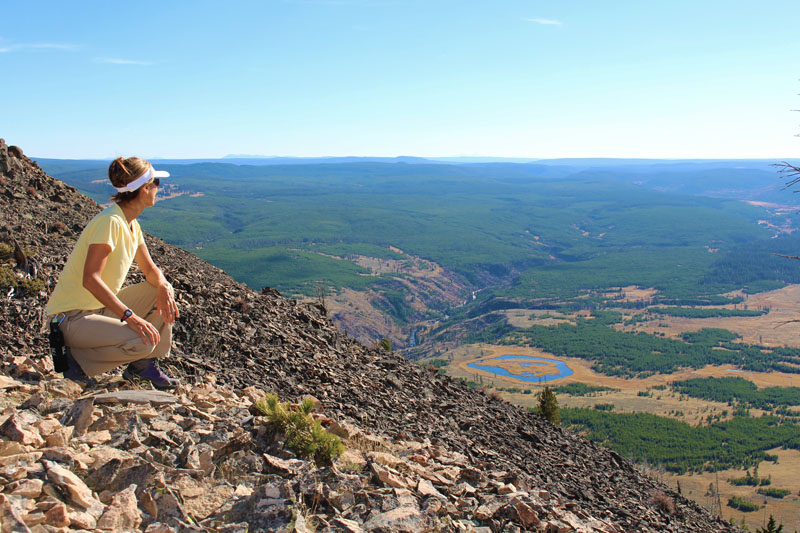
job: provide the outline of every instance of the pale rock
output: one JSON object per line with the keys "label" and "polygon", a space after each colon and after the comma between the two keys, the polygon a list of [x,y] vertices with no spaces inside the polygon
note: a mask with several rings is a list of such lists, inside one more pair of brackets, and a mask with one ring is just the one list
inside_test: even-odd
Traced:
{"label": "pale rock", "polygon": [[430,498],[425,501],[424,509],[428,514],[439,515],[442,508],[444,504],[442,500],[433,498]]}
{"label": "pale rock", "polygon": [[266,396],[266,392],[261,389],[254,386],[249,386],[244,389],[241,392],[245,397],[253,403],[255,403],[261,400]]}
{"label": "pale rock", "polygon": [[200,468],[207,476],[211,476],[214,472],[217,466],[213,463],[214,451],[207,444],[203,444],[198,447],[199,452],[198,459]]}
{"label": "pale rock", "polygon": [[68,515],[70,522],[70,527],[75,529],[94,530],[97,525],[97,519],[88,512],[70,512]]}
{"label": "pale rock", "polygon": [[516,487],[512,484],[504,484],[497,489],[498,494],[505,495],[507,495],[516,492]]}
{"label": "pale rock", "polygon": [[202,470],[200,459],[200,455],[198,449],[194,444],[191,438],[188,438],[184,444],[179,457],[181,463],[186,468],[198,470]]}
{"label": "pale rock", "polygon": [[64,426],[57,419],[51,418],[47,418],[36,421],[33,426],[37,428],[41,436],[46,438],[46,437]]}
{"label": "pale rock", "polygon": [[101,446],[90,450],[87,454],[90,460],[89,463],[94,470],[101,467],[109,461],[115,459],[124,460],[131,457],[131,454],[123,450],[105,446]]}
{"label": "pale rock", "polygon": [[375,463],[371,463],[371,468],[380,481],[389,487],[400,488],[407,488],[408,485],[398,473],[390,470]]}
{"label": "pale rock", "polygon": [[540,522],[538,515],[533,508],[524,502],[518,501],[512,505],[516,511],[520,521],[526,529],[534,528],[538,526]]}
{"label": "pale rock", "polygon": [[423,455],[419,454],[414,454],[410,456],[409,455],[408,459],[422,466],[427,466],[428,464],[428,458]]}
{"label": "pale rock", "polygon": [[268,499],[279,499],[283,498],[283,494],[280,486],[274,485],[265,485],[260,487],[261,495]]}
{"label": "pale rock", "polygon": [[421,451],[425,448],[425,444],[421,442],[405,440],[400,442],[400,445],[411,451],[417,452]]}
{"label": "pale rock", "polygon": [[441,492],[438,491],[429,480],[422,478],[418,482],[416,491],[422,496],[425,497],[444,498]]}
{"label": "pale rock", "polygon": [[12,495],[24,497],[25,498],[36,499],[41,495],[44,482],[38,479],[29,479],[20,483],[11,493]]}
{"label": "pale rock", "polygon": [[10,532],[18,533],[31,532],[23,520],[21,511],[15,503],[9,498],[0,493],[0,524],[3,533]]}
{"label": "pale rock", "polygon": [[461,469],[455,466],[448,466],[450,467],[441,468],[436,470],[437,474],[454,482],[460,477]]}
{"label": "pale rock", "polygon": [[173,480],[173,489],[177,490],[184,499],[189,498],[195,498],[201,495],[208,490],[208,487],[203,483],[197,481],[187,475],[182,475]]}
{"label": "pale rock", "polygon": [[158,513],[158,506],[149,492],[145,491],[141,494],[139,503],[143,510],[149,514],[154,520],[157,519]]}
{"label": "pale rock", "polygon": [[69,525],[70,521],[67,506],[62,503],[59,503],[55,505],[45,513],[45,524],[56,527],[65,527]]}
{"label": "pale rock", "polygon": [[108,430],[102,430],[98,431],[88,432],[79,438],[79,442],[95,446],[105,443],[111,440],[112,436]]}
{"label": "pale rock", "polygon": [[237,485],[237,486],[233,494],[238,497],[248,498],[253,494],[253,490],[243,485]]}
{"label": "pale rock", "polygon": [[313,531],[307,524],[305,516],[299,513],[296,516],[294,523],[294,533],[313,533]]}
{"label": "pale rock", "polygon": [[168,525],[158,522],[152,523],[145,529],[145,533],[176,533],[177,529]]}
{"label": "pale rock", "polygon": [[265,460],[265,466],[269,472],[281,475],[292,475],[296,473],[298,468],[303,464],[303,461],[297,460],[286,460],[264,453],[262,455]]}
{"label": "pale rock", "polygon": [[80,396],[84,389],[77,383],[69,379],[63,378],[65,379],[60,379],[50,382],[48,389],[48,392],[55,397],[62,397],[70,399],[74,399]]}
{"label": "pale rock", "polygon": [[45,440],[48,447],[59,448],[64,448],[68,446],[74,433],[74,426],[62,426],[46,436]]}
{"label": "pale rock", "polygon": [[363,533],[363,530],[357,521],[351,520],[339,517],[338,517],[333,520],[333,524],[337,526],[336,530],[342,531],[345,533]]}
{"label": "pale rock", "polygon": [[410,490],[403,488],[395,488],[393,492],[397,500],[399,507],[404,507],[419,508],[418,501],[414,494]]}
{"label": "pale rock", "polygon": [[423,516],[419,510],[409,507],[398,507],[389,511],[375,514],[370,517],[364,525],[365,530],[412,531],[418,531],[422,530]]}
{"label": "pale rock", "polygon": [[432,482],[433,483],[438,485],[451,486],[453,485],[453,481],[440,475],[437,473],[429,470],[413,463],[409,463],[411,470],[422,478]]}
{"label": "pale rock", "polygon": [[[21,444],[33,446],[38,448],[44,446],[45,442],[36,428],[30,425],[30,422],[26,421],[19,413],[13,413],[0,427],[0,433],[8,438]],[[27,425],[29,429],[25,429]]]}
{"label": "pale rock", "polygon": [[302,400],[307,400],[313,403],[313,413],[319,413],[323,411],[324,407],[321,401],[317,398],[309,394],[303,396]]}
{"label": "pale rock", "polygon": [[529,493],[524,491],[516,491],[511,493],[503,495],[507,500],[511,502],[516,501],[530,501],[531,499]]}
{"label": "pale rock", "polygon": [[488,520],[494,516],[497,512],[497,511],[505,506],[505,502],[501,499],[491,500],[478,507],[478,508],[475,512],[475,518],[482,520]]}
{"label": "pale rock", "polygon": [[93,496],[91,491],[82,480],[70,471],[56,463],[52,461],[42,460],[47,472],[47,476],[50,481],[56,485],[61,487],[67,491],[70,501],[75,504],[86,510],[94,506],[99,503]]}
{"label": "pale rock", "polygon": [[347,490],[341,492],[337,491],[330,491],[327,497],[328,502],[340,511],[346,510],[356,504],[354,492]]}
{"label": "pale rock", "polygon": [[463,495],[470,496],[475,494],[476,490],[473,486],[466,482],[462,482],[451,489],[451,493],[459,496]]}
{"label": "pale rock", "polygon": [[92,417],[94,409],[94,401],[92,397],[80,400],[74,403],[68,412],[64,414],[60,421],[65,426],[70,426],[74,427],[74,435],[80,437],[85,433],[92,422]]}
{"label": "pale rock", "polygon": [[150,390],[121,390],[113,392],[94,395],[91,399],[98,404],[111,403],[134,404],[141,404],[164,405],[178,403],[178,397],[170,393],[164,391]]}
{"label": "pale rock", "polygon": [[173,422],[167,420],[157,419],[153,419],[150,423],[150,429],[158,431],[163,431],[168,433],[182,430],[179,425]]}
{"label": "pale rock", "polygon": [[143,518],[138,506],[135,491],[137,486],[132,483],[129,487],[115,495],[111,505],[100,518],[97,523],[97,528],[103,530],[120,531],[124,530],[137,529],[142,522]]}
{"label": "pale rock", "polygon": [[[338,436],[343,439],[348,440],[359,440],[363,442],[365,448],[369,448],[369,441],[377,441],[377,440],[365,434],[357,427],[345,421],[335,421],[325,429],[331,433]],[[379,446],[375,446],[375,448],[382,447],[382,442]]]}
{"label": "pale rock", "polygon": [[338,458],[338,462],[344,465],[345,467],[359,470],[365,468],[367,461],[362,453],[355,449],[347,448]]}
{"label": "pale rock", "polygon": [[399,458],[389,453],[373,451],[368,453],[367,456],[372,461],[387,467],[396,468],[400,462]]}
{"label": "pale rock", "polygon": [[10,389],[22,387],[23,383],[14,379],[4,375],[0,375],[0,389]]}
{"label": "pale rock", "polygon": [[144,420],[150,420],[156,418],[160,416],[158,411],[149,406],[139,409],[136,413]]}
{"label": "pale rock", "polygon": [[0,441],[0,457],[5,457],[13,455],[16,455],[28,452],[32,450],[32,447],[24,445],[16,441]]}
{"label": "pale rock", "polygon": [[22,515],[22,519],[26,526],[33,527],[44,523],[46,519],[44,512],[38,511],[32,511],[34,512],[29,512]]}
{"label": "pale rock", "polygon": [[165,519],[169,517],[173,517],[182,518],[181,505],[173,494],[168,492],[166,493],[157,495],[158,514],[161,519]]}
{"label": "pale rock", "polygon": [[10,482],[21,480],[27,478],[30,465],[22,461],[5,467],[0,470],[0,475]]}

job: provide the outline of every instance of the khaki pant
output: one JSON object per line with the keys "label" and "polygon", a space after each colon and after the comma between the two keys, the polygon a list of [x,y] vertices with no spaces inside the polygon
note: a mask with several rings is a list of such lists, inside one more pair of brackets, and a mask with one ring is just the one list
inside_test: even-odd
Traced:
{"label": "khaki pant", "polygon": [[106,308],[91,310],[75,310],[67,312],[60,327],[65,339],[65,345],[70,347],[72,355],[86,374],[92,376],[105,372],[127,363],[148,358],[160,358],[169,355],[172,337],[172,326],[164,321],[158,313],[156,307],[157,288],[145,281],[122,289],[116,296],[136,314],[151,323],[160,333],[160,342],[155,346],[145,344],[141,337]]}

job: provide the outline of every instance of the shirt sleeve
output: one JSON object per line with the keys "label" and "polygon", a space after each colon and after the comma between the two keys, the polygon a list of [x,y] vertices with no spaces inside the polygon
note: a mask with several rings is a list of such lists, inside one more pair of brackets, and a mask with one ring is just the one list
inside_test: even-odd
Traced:
{"label": "shirt sleeve", "polygon": [[138,250],[138,247],[145,243],[144,236],[143,238],[143,233],[138,223],[138,221],[135,221],[135,223],[136,247]]}
{"label": "shirt sleeve", "polygon": [[93,226],[88,236],[88,244],[106,244],[112,248],[112,251],[115,247],[115,235],[118,230],[114,217],[107,217],[101,217]]}

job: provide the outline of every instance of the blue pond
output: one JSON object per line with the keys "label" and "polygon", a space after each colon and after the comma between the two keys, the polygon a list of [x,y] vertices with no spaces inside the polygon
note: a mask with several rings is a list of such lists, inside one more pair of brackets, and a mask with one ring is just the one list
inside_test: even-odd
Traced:
{"label": "blue pond", "polygon": [[[565,363],[561,361],[531,356],[519,355],[504,355],[477,362],[469,363],[467,366],[471,368],[480,370],[502,376],[514,378],[527,382],[547,382],[570,376],[574,372]],[[490,364],[493,361],[512,360],[518,361],[520,365],[531,368],[549,366],[555,366],[559,373],[542,376],[538,376],[531,372],[524,372],[520,374],[512,374],[507,369]]]}

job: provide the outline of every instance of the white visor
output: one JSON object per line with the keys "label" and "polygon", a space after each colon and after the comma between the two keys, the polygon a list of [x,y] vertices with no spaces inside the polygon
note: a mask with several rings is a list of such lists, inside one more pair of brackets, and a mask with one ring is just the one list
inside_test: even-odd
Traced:
{"label": "white visor", "polygon": [[169,172],[156,170],[150,167],[145,173],[123,187],[115,187],[116,191],[120,193],[137,191],[142,186],[155,178],[165,178],[170,176]]}

